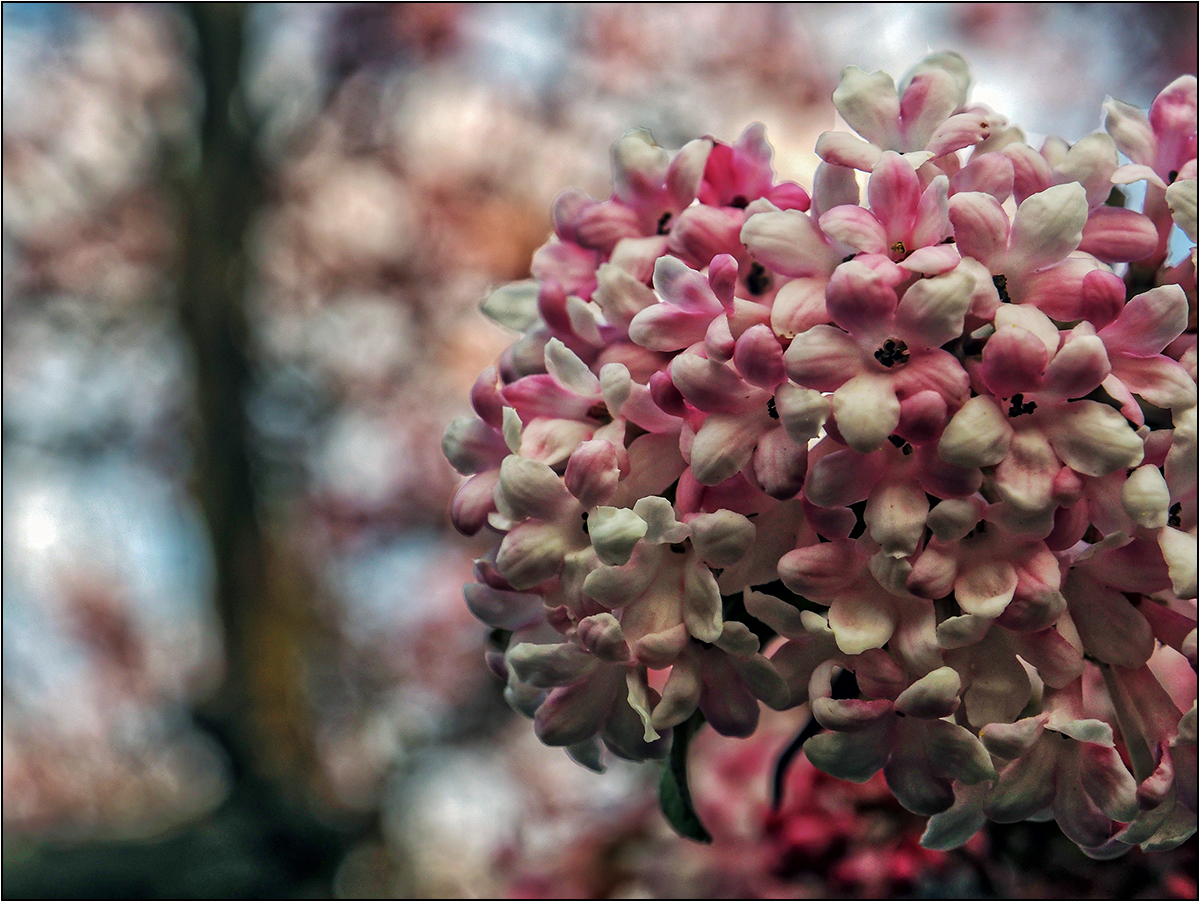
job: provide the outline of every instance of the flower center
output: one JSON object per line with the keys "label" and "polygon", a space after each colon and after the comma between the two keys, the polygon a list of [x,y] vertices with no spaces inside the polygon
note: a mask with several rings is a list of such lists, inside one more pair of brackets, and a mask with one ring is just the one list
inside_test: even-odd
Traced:
{"label": "flower center", "polygon": [[1005,275],[1001,274],[993,276],[992,280],[998,292],[1000,300],[1005,303],[1012,302],[1007,290],[1007,279]]}
{"label": "flower center", "polygon": [[1025,402],[1022,393],[1018,393],[1012,396],[1010,408],[1007,414],[1011,419],[1022,415],[1031,414],[1036,410],[1037,406],[1034,401]]}
{"label": "flower center", "polygon": [[1181,525],[1181,519],[1182,505],[1180,501],[1170,507],[1167,525],[1173,528],[1179,528]]}
{"label": "flower center", "polygon": [[770,276],[766,269],[759,262],[754,262],[751,266],[747,274],[746,281],[747,288],[751,294],[756,296],[761,295],[767,291],[770,286]]}
{"label": "flower center", "polygon": [[906,256],[908,252],[906,247],[903,241],[897,241],[890,246],[890,250],[893,256],[898,258],[902,258]]}
{"label": "flower center", "polygon": [[914,452],[913,446],[899,435],[893,434],[888,436],[888,440],[892,445],[900,450],[906,457]]}
{"label": "flower center", "polygon": [[875,359],[885,367],[890,368],[897,364],[905,364],[909,359],[907,345],[902,341],[888,338],[882,346],[874,352]]}
{"label": "flower center", "polygon": [[666,235],[669,231],[669,225],[672,218],[671,212],[665,211],[657,222],[657,235]]}
{"label": "flower center", "polygon": [[776,420],[780,418],[777,410],[775,398],[773,396],[767,400],[767,412],[771,419]]}

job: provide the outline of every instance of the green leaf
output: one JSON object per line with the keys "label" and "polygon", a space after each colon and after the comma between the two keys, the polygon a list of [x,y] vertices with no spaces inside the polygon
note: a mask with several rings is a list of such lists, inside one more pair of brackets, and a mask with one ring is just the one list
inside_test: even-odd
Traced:
{"label": "green leaf", "polygon": [[694,810],[687,777],[687,752],[691,739],[704,723],[702,712],[696,711],[688,720],[674,729],[671,751],[662,771],[659,790],[661,808],[668,822],[681,836],[703,843],[712,843],[712,838]]}

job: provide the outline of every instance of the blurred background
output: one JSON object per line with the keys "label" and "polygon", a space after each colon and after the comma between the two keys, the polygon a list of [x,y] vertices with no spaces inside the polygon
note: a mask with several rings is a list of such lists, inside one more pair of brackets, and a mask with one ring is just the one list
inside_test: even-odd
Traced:
{"label": "blurred background", "polygon": [[993,826],[953,855],[920,850],[921,822],[894,804],[881,782],[845,786],[797,763],[780,812],[767,806],[772,761],[804,720],[798,712],[769,716],[751,741],[699,736],[691,765],[699,812],[717,840],[707,847],[676,839],[657,811],[655,767],[615,766],[601,777],[540,746],[482,662],[486,629],[467,613],[460,592],[483,545],[451,530],[447,507],[457,479],[439,452],[444,424],[467,411],[469,385],[513,338],[477,312],[490,287],[527,276],[531,254],[549,236],[552,199],[569,185],[608,195],[608,146],[630,127],[646,127],[668,148],[705,133],[730,142],[752,121],[765,122],[780,176],[811,185],[816,135],[835,125],[829,97],[845,64],[900,74],[930,50],[959,49],[974,64],[975,96],[1024,126],[1035,146],[1049,132],[1073,141],[1099,127],[1106,93],[1145,108],[1161,86],[1196,67],[1197,4],[319,4],[73,5],[8,3],[3,6],[3,892],[11,898],[253,897],[1195,898],[1196,839],[1172,853],[1090,863],[1050,825]]}

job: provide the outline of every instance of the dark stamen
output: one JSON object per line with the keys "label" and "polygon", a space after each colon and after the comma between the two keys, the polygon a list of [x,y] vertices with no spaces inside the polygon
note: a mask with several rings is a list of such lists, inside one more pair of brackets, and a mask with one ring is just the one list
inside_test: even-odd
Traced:
{"label": "dark stamen", "polygon": [[773,420],[777,420],[780,418],[777,410],[775,398],[773,396],[767,400],[767,409],[768,414]]}
{"label": "dark stamen", "polygon": [[907,250],[903,241],[897,241],[891,245],[890,250],[893,255],[902,257],[907,254]]}
{"label": "dark stamen", "polygon": [[747,198],[743,195],[737,195],[732,200],[730,204],[731,206],[739,209],[743,209],[747,207],[749,202]]}
{"label": "dark stamen", "polygon": [[598,402],[590,407],[587,412],[587,416],[592,419],[597,420],[606,425],[612,422],[612,417],[606,405],[602,402]]}
{"label": "dark stamen", "polygon": [[1181,524],[1182,503],[1176,502],[1169,510],[1169,515],[1167,525],[1173,528],[1179,528]]}
{"label": "dark stamen", "polygon": [[1178,170],[1171,170],[1168,174],[1168,184],[1173,184],[1177,179],[1179,174]]}
{"label": "dark stamen", "polygon": [[674,553],[681,554],[686,552],[686,548],[683,542],[670,544],[670,550]]}
{"label": "dark stamen", "polygon": [[672,218],[672,214],[668,211],[663,213],[658,222],[657,227],[657,235],[666,235],[669,230],[669,224]]}
{"label": "dark stamen", "polygon": [[769,274],[760,263],[756,262],[751,265],[746,278],[746,285],[751,294],[757,296],[766,292],[769,288],[771,283]]}
{"label": "dark stamen", "polygon": [[893,434],[888,436],[888,441],[895,447],[899,449],[905,444],[905,440],[901,437],[895,434]]}
{"label": "dark stamen", "polygon": [[1001,301],[1005,303],[1012,302],[1007,290],[1007,279],[1005,275],[1001,274],[993,276],[992,280],[997,290]]}
{"label": "dark stamen", "polygon": [[582,522],[582,528],[585,534],[589,534],[588,519],[588,512],[584,511],[581,516]]}
{"label": "dark stamen", "polygon": [[907,346],[903,341],[888,338],[882,347],[875,351],[874,358],[885,367],[890,368],[897,364],[907,363],[909,356]]}
{"label": "dark stamen", "polygon": [[1034,401],[1025,402],[1022,393],[1018,393],[1012,396],[1010,408],[1007,414],[1011,419],[1022,415],[1032,414],[1038,407]]}

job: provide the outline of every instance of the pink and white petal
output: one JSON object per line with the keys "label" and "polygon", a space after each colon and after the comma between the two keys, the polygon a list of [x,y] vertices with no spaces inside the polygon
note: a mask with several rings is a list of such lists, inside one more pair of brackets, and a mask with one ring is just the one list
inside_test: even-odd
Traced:
{"label": "pink and white petal", "polygon": [[828,417],[830,409],[830,404],[827,398],[818,391],[801,387],[789,382],[779,384],[775,392],[776,411],[787,434],[797,444],[804,445],[819,434],[820,429]]}
{"label": "pink and white petal", "polygon": [[1088,203],[1085,189],[1077,181],[1051,187],[1028,198],[1019,206],[1013,220],[1009,241],[1009,249],[1003,264],[1004,272],[1024,272],[1042,269],[1057,263],[1078,247],[1082,237],[1082,229],[1088,218]]}
{"label": "pink and white petal", "polygon": [[507,591],[476,583],[469,583],[464,586],[464,596],[468,608],[475,617],[491,627],[515,631],[538,623],[544,616],[544,606],[540,595]]}
{"label": "pink and white petal", "polygon": [[1023,757],[1031,752],[1044,734],[1049,715],[1042,714],[1021,719],[1011,723],[990,723],[981,728],[980,735],[981,740],[990,754],[1003,759],[1015,759]]}
{"label": "pink and white petal", "polygon": [[832,94],[833,103],[848,125],[865,138],[880,147],[889,148],[898,146],[901,137],[898,130],[901,108],[900,101],[892,77],[882,72],[867,73],[853,65],[843,70],[839,84]]}
{"label": "pink and white petal", "polygon": [[783,361],[783,350],[775,334],[770,327],[764,324],[758,324],[749,328],[737,339],[733,359],[734,365],[739,373],[747,382],[772,392],[786,377]]}
{"label": "pink and white petal", "polygon": [[956,407],[969,399],[970,387],[968,374],[955,356],[939,348],[915,350],[908,364],[900,368],[892,375],[893,387],[899,400],[906,400],[922,392],[933,391],[945,399],[948,405]]}
{"label": "pink and white petal", "polygon": [[718,652],[706,656],[701,671],[702,691],[699,706],[707,721],[715,731],[724,736],[744,737],[754,733],[759,717],[759,703],[747,686],[738,676],[729,658]]}
{"label": "pink and white petal", "polygon": [[863,374],[854,377],[837,389],[833,394],[831,410],[839,431],[850,447],[865,455],[879,448],[900,422],[900,405],[890,379],[872,374]]}
{"label": "pink and white petal", "polygon": [[1116,320],[1126,305],[1126,295],[1124,281],[1116,274],[1103,269],[1097,269],[1090,272],[1084,277],[1081,287],[1081,311],[1085,320],[1098,329],[1104,329]]}
{"label": "pink and white petal", "polygon": [[918,281],[905,292],[896,309],[896,326],[900,335],[911,347],[939,347],[962,335],[965,315],[971,303],[975,280],[967,271],[953,270],[942,275]]}
{"label": "pink and white petal", "polygon": [[993,472],[994,484],[1001,501],[1014,508],[1016,513],[1027,516],[1052,512],[1057,505],[1054,499],[1054,487],[1060,464],[1051,443],[1038,429],[1026,429],[1014,432],[1007,456],[998,464]]}
{"label": "pink and white petal", "polygon": [[535,733],[544,744],[552,746],[568,746],[583,742],[600,732],[616,697],[617,684],[608,678],[597,680],[584,680],[570,686],[559,687],[551,691],[538,708],[534,721]]}
{"label": "pink and white petal", "polygon": [[599,379],[577,355],[556,338],[551,338],[545,348],[545,360],[547,372],[562,386],[577,395],[591,397],[599,395],[600,387]]}
{"label": "pink and white petal", "polygon": [[620,566],[628,562],[635,546],[646,534],[648,527],[645,521],[630,509],[599,506],[590,512],[587,522],[588,533],[598,557],[606,564]]}
{"label": "pink and white petal", "polygon": [[644,197],[660,194],[671,162],[669,153],[655,143],[650,133],[643,129],[634,129],[622,136],[612,147],[611,151],[614,191],[617,198],[636,208]]}
{"label": "pink and white petal", "polygon": [[1198,186],[1196,178],[1184,179],[1180,178],[1167,188],[1166,199],[1173,219],[1193,244],[1197,243],[1197,226]]}
{"label": "pink and white petal", "polygon": [[[985,812],[990,819],[1002,823],[1013,823],[1026,820],[1051,806],[1055,798],[1056,749],[1047,741],[1037,743],[1030,751],[1000,771],[998,780],[985,804]],[[983,737],[986,744],[988,731],[1003,725],[984,726]]]}
{"label": "pink and white petal", "polygon": [[931,541],[917,558],[906,580],[907,589],[920,597],[935,599],[948,596],[952,590],[958,567],[957,557],[950,549],[943,547],[937,542]]}
{"label": "pink and white petal", "polygon": [[1056,320],[1065,322],[1083,319],[1083,283],[1089,274],[1104,267],[1095,258],[1079,252],[1070,256],[1057,265],[1041,271],[1010,276],[1007,287],[1009,295],[1015,304],[1037,309]]}
{"label": "pink and white petal", "polygon": [[[847,132],[830,132],[819,135],[814,151],[825,165],[841,170],[871,171],[879,160],[881,153],[880,148]],[[821,206],[814,202],[813,210],[816,214],[831,208]],[[821,192],[818,182],[814,187],[814,201],[819,199]]]}
{"label": "pink and white petal", "polygon": [[833,246],[828,243],[815,221],[806,214],[795,210],[757,213],[749,217],[742,229],[740,239],[756,260],[774,272],[791,277],[825,276],[832,272],[840,258]]}
{"label": "pink and white petal", "polygon": [[1013,166],[1013,193],[1018,204],[1030,196],[1043,190],[1050,186],[1053,175],[1049,164],[1044,157],[1031,147],[1023,142],[1014,142],[1003,148],[1001,153],[1009,159]]}
{"label": "pink and white petal", "polygon": [[939,245],[946,239],[952,236],[953,231],[948,214],[949,180],[943,176],[937,176],[925,188],[920,197],[912,230],[910,243],[913,249]]}
{"label": "pink and white petal", "polygon": [[1094,401],[1080,400],[1061,408],[1045,427],[1047,435],[1055,451],[1065,464],[1083,475],[1098,477],[1122,468],[1134,467],[1141,463],[1143,456],[1143,441],[1119,413],[1108,406]]}
{"label": "pink and white petal", "polygon": [[1056,794],[1052,807],[1055,819],[1067,837],[1082,847],[1101,846],[1110,839],[1117,830],[1113,822],[1085,793],[1079,779],[1078,762],[1072,762],[1067,767],[1061,764]]}
{"label": "pink and white petal", "polygon": [[1116,319],[1101,330],[1099,334],[1109,348],[1137,357],[1148,357],[1157,355],[1187,328],[1188,304],[1184,290],[1179,285],[1163,285],[1137,295],[1126,304]]}
{"label": "pink and white petal", "polygon": [[666,302],[684,311],[715,316],[723,312],[723,307],[715,295],[706,276],[689,267],[679,259],[669,256],[659,257],[655,264],[653,281],[656,291]]}
{"label": "pink and white petal", "polygon": [[[662,736],[648,742],[647,736],[656,734],[652,726],[646,724],[632,706],[628,688],[622,693],[619,687],[599,736],[606,747],[616,756],[627,760],[638,761],[663,758],[669,753],[669,736]],[[652,688],[647,693],[646,708],[652,707],[657,703],[658,695]]]}
{"label": "pink and white petal", "polygon": [[770,323],[775,334],[785,339],[791,339],[816,325],[829,323],[830,319],[825,300],[825,287],[828,281],[823,278],[799,278],[786,282],[778,291],[771,307]]}
{"label": "pink and white petal", "polygon": [[761,391],[745,383],[733,368],[704,358],[693,352],[687,352],[676,357],[671,362],[669,370],[672,382],[687,401],[700,410],[710,413],[734,414],[742,411],[747,401],[756,393]]}
{"label": "pink and white petal", "polygon": [[595,426],[578,420],[537,417],[522,432],[518,451],[520,456],[555,468],[566,461],[581,443],[592,438],[596,431]]}
{"label": "pink and white petal", "polygon": [[1154,253],[1158,246],[1159,238],[1157,230],[1150,219],[1137,211],[1104,205],[1092,211],[1083,229],[1079,250],[1091,254],[1108,263],[1130,262],[1144,259]]}
{"label": "pink and white petal", "polygon": [[496,566],[516,591],[530,589],[558,575],[562,569],[567,546],[561,531],[552,525],[532,521],[515,526],[502,540],[497,556]]}
{"label": "pink and white petal", "polygon": [[983,811],[983,800],[991,787],[981,783],[971,787],[963,787],[956,790],[955,801],[951,808],[931,817],[920,840],[921,847],[937,851],[950,851],[967,843],[986,823],[987,819]]}
{"label": "pink and white petal", "polygon": [[787,588],[811,600],[824,604],[848,591],[862,577],[863,567],[854,543],[849,540],[835,540],[792,550],[781,557],[778,563],[778,575]]}
{"label": "pink and white petal", "polygon": [[715,142],[710,138],[701,138],[690,141],[680,149],[671,161],[666,173],[665,179],[668,198],[676,211],[685,209],[694,201],[699,191],[708,157]]}
{"label": "pink and white petal", "polygon": [[834,326],[817,325],[795,337],[784,355],[784,362],[789,376],[800,386],[822,392],[834,391],[854,376],[864,372],[862,353],[854,339],[844,331]]}
{"label": "pink and white petal", "polygon": [[951,244],[940,244],[932,246],[918,247],[898,264],[904,269],[911,273],[926,276],[933,276],[940,275],[953,269],[959,265],[962,259],[957,248]]}
{"label": "pink and white petal", "polygon": [[689,347],[704,338],[716,314],[702,311],[686,310],[669,303],[660,303],[642,310],[634,317],[629,326],[629,339],[642,347],[655,351],[677,351]]}
{"label": "pink and white petal", "polygon": [[913,74],[906,85],[902,82],[903,92],[900,102],[900,114],[906,145],[912,147],[924,147],[937,126],[953,114],[963,101],[962,83],[956,74],[940,68],[929,68]]}
{"label": "pink and white petal", "polygon": [[1000,151],[974,155],[969,163],[949,180],[949,186],[953,193],[976,192],[987,194],[1002,203],[1014,193],[1014,168],[1012,159]]}
{"label": "pink and white petal", "polygon": [[888,730],[888,725],[884,723],[871,730],[866,730],[850,733],[822,733],[809,739],[804,746],[805,756],[820,770],[837,778],[860,783],[867,781],[886,765],[891,752]]}
{"label": "pink and white petal", "polygon": [[871,212],[882,227],[886,244],[907,239],[913,231],[921,198],[921,187],[914,168],[898,154],[887,150],[876,164],[868,183],[868,200]]}
{"label": "pink and white petal", "polygon": [[903,691],[895,701],[895,710],[900,713],[922,719],[936,719],[953,714],[959,707],[959,694],[962,688],[959,674],[951,667],[942,666],[925,675]]}
{"label": "pink and white petal", "polygon": [[609,260],[611,264],[627,272],[634,278],[643,283],[649,283],[653,276],[655,262],[666,252],[669,237],[654,235],[646,237],[621,239],[614,248]]}
{"label": "pink and white petal", "polygon": [[1135,163],[1151,166],[1155,163],[1157,141],[1146,114],[1136,107],[1110,97],[1105,100],[1103,107],[1105,112],[1105,127],[1119,149]]}
{"label": "pink and white petal", "polygon": [[535,518],[549,520],[557,516],[574,501],[559,476],[546,464],[509,454],[502,463],[500,469],[500,478],[496,493],[497,508],[511,519]]}
{"label": "pink and white petal", "polygon": [[828,453],[813,461],[806,484],[805,495],[809,501],[820,507],[846,507],[856,502],[866,499],[888,466],[887,459],[882,452],[863,455],[851,449],[842,449]]}
{"label": "pink and white petal", "polygon": [[506,665],[513,676],[523,683],[542,689],[573,684],[584,678],[598,666],[598,659],[573,643],[549,644],[538,644],[522,642],[509,648],[505,656]]}
{"label": "pink and white petal", "polygon": [[657,303],[657,299],[651,289],[624,270],[610,263],[602,263],[597,271],[597,287],[592,296],[592,300],[603,312],[606,320],[612,325],[627,331],[632,320],[640,311]]}
{"label": "pink and white petal", "polygon": [[[776,596],[748,589],[743,592],[744,605],[749,614],[774,629],[779,635],[798,640],[787,656],[798,654],[800,650],[812,643],[808,641],[809,633],[802,610]],[[830,647],[826,649],[831,655],[834,650],[831,642]],[[805,679],[805,686],[811,677],[811,671]],[[815,667],[818,662],[814,660],[811,667]]]}
{"label": "pink and white petal", "polygon": [[1118,164],[1116,147],[1111,137],[1102,132],[1096,132],[1083,137],[1071,146],[1064,159],[1054,167],[1055,180],[1060,183],[1073,181],[1082,184],[1086,192],[1089,209],[1094,209],[1105,203],[1112,190],[1111,177]]}
{"label": "pink and white petal", "polygon": [[920,725],[924,736],[924,751],[939,772],[965,785],[975,785],[985,781],[996,780],[998,776],[987,750],[977,736],[958,724],[938,719]]}
{"label": "pink and white petal", "polygon": [[691,532],[692,543],[699,559],[714,566],[723,568],[730,566],[742,558],[753,544],[756,533],[754,523],[743,515],[727,510],[689,515],[687,525]]}
{"label": "pink and white petal", "polygon": [[1012,600],[1017,584],[1017,573],[1012,564],[1005,560],[984,559],[964,562],[960,567],[954,582],[955,598],[964,612],[980,617],[994,618],[1000,615]]}
{"label": "pink and white petal", "polygon": [[923,445],[936,440],[941,434],[949,419],[949,409],[945,398],[937,391],[926,389],[901,400],[901,418],[897,428],[897,434],[910,442]]}
{"label": "pink and white petal", "polygon": [[472,475],[493,467],[506,456],[508,450],[501,433],[492,426],[475,417],[457,417],[447,426],[442,441],[442,450],[444,455],[457,472],[463,475]]}
{"label": "pink and white petal", "polygon": [[1115,749],[1089,744],[1079,748],[1080,781],[1082,788],[1095,804],[1110,818],[1124,822],[1131,822],[1139,812],[1137,797],[1137,785]]}
{"label": "pink and white petal", "polygon": [[689,658],[683,657],[673,666],[662,692],[662,698],[653,710],[652,725],[658,730],[666,730],[686,721],[696,709],[699,703],[702,689],[698,664]]}
{"label": "pink and white petal", "polygon": [[644,546],[636,549],[630,563],[620,567],[602,566],[588,573],[583,584],[583,591],[586,596],[610,608],[621,607],[642,595],[657,576],[657,560],[662,555],[655,553],[644,553]]}
{"label": "pink and white petal", "polygon": [[925,149],[936,158],[983,141],[991,135],[994,118],[978,112],[968,111],[951,116],[938,126],[931,137]]}
{"label": "pink and white petal", "polygon": [[632,510],[647,523],[647,531],[644,537],[646,542],[653,544],[675,544],[683,541],[691,535],[691,529],[687,524],[681,523],[676,519],[674,508],[668,500],[660,496],[651,496],[638,499]]}
{"label": "pink and white petal", "polygon": [[892,638],[899,620],[893,601],[882,593],[866,593],[852,591],[837,597],[830,602],[829,621],[839,648],[845,654],[856,655],[873,648],[881,648]]}
{"label": "pink and white petal", "polygon": [[996,271],[1003,265],[1007,247],[1010,226],[1008,217],[997,200],[988,194],[976,192],[957,193],[949,199],[949,217],[953,227],[956,247],[961,256],[974,258],[990,269]]}
{"label": "pink and white petal", "polygon": [[1096,335],[1089,324],[1080,324],[1067,336],[1064,344],[1045,369],[1043,384],[1046,391],[1063,398],[1077,398],[1085,396],[1098,387],[1109,374],[1111,368],[1104,344]]}
{"label": "pink and white petal", "polygon": [[494,492],[499,480],[499,470],[495,469],[476,474],[465,481],[455,494],[451,506],[451,520],[457,530],[464,535],[474,535],[488,524],[489,515],[495,512]]}
{"label": "pink and white petal", "polygon": [[997,329],[984,348],[980,374],[989,391],[998,398],[1008,398],[1019,393],[1033,392],[1042,388],[1043,378],[1049,359],[1045,346],[1033,333],[1019,326],[1009,325]]}
{"label": "pink and white petal", "polygon": [[1190,150],[1190,158],[1195,159],[1195,144],[1197,112],[1197,78],[1192,75],[1184,75],[1176,79],[1159,93],[1151,105],[1147,118],[1157,140],[1157,158],[1161,163],[1165,159],[1188,159],[1186,151]]}
{"label": "pink and white petal", "polygon": [[864,517],[868,532],[872,539],[879,544],[881,553],[893,558],[908,557],[915,552],[923,534],[929,505],[924,493],[916,483],[888,483],[876,487],[867,500]]}
{"label": "pink and white petal", "polygon": [[887,254],[889,245],[887,234],[877,217],[861,206],[853,205],[838,206],[821,215],[819,222],[821,230],[831,239],[858,253]]}
{"label": "pink and white petal", "polygon": [[720,637],[723,625],[721,595],[715,578],[709,568],[694,561],[684,566],[684,579],[682,603],[682,615],[689,634],[699,641],[713,643]]}
{"label": "pink and white petal", "polygon": [[1149,529],[1160,529],[1167,526],[1169,508],[1171,503],[1170,492],[1164,476],[1157,466],[1145,464],[1129,474],[1121,490],[1122,505],[1130,518],[1136,525]]}
{"label": "pink and white petal", "polygon": [[702,485],[713,486],[723,482],[740,472],[750,461],[761,434],[761,427],[756,418],[749,418],[744,415],[718,413],[709,415],[697,433],[691,449],[691,470],[693,475]]}
{"label": "pink and white petal", "polygon": [[864,341],[873,343],[886,337],[898,302],[892,285],[884,274],[855,259],[839,265],[832,276],[826,289],[826,307],[834,323]]}
{"label": "pink and white petal", "polygon": [[579,622],[576,629],[575,638],[583,650],[605,662],[623,664],[632,664],[632,656],[619,622],[611,613],[603,612],[585,618]]}
{"label": "pink and white petal", "polygon": [[669,251],[690,265],[702,268],[720,254],[743,249],[738,239],[745,217],[744,211],[724,206],[709,206],[697,204],[683,211],[671,225],[671,236],[667,243]]}
{"label": "pink and white petal", "polygon": [[1113,175],[1112,180],[1115,185],[1131,184],[1143,180],[1156,187],[1165,190],[1168,186],[1152,167],[1145,165],[1132,163],[1119,166]]}
{"label": "pink and white petal", "polygon": [[751,467],[755,481],[768,496],[783,500],[794,498],[803,486],[807,469],[808,456],[806,443],[795,443],[783,429],[769,429],[762,434],[755,449],[751,462]]}
{"label": "pink and white petal", "polygon": [[672,433],[652,434],[637,437],[629,446],[630,472],[621,485],[622,498],[626,499],[625,504],[648,495],[660,494],[679,478],[686,466],[680,455],[678,437]]}
{"label": "pink and white petal", "polygon": [[[817,168],[814,179],[811,216],[818,218],[826,212],[838,206],[846,205],[859,206],[860,190],[855,173],[856,168],[822,161]],[[870,164],[864,170],[869,171],[880,154],[880,150],[845,133],[830,133],[825,135],[840,135],[864,145],[870,156]]]}
{"label": "pink and white petal", "polygon": [[1026,632],[1006,632],[1009,643],[1021,658],[1033,666],[1047,686],[1058,690],[1078,680],[1084,669],[1083,651],[1055,627],[1047,627],[1043,629]]}
{"label": "pink and white petal", "polygon": [[1087,653],[1105,663],[1128,668],[1140,667],[1148,660],[1155,648],[1155,639],[1149,624],[1137,609],[1121,594],[1085,577],[1068,577],[1063,589],[1072,618]]}
{"label": "pink and white petal", "polygon": [[944,461],[963,468],[976,468],[998,464],[1008,455],[1013,437],[1013,429],[995,401],[985,395],[969,399],[950,420],[938,443],[938,455]]}
{"label": "pink and white petal", "polygon": [[1196,536],[1178,529],[1167,527],[1160,532],[1158,541],[1167,566],[1173,592],[1180,598],[1187,599],[1197,598],[1197,540]]}

